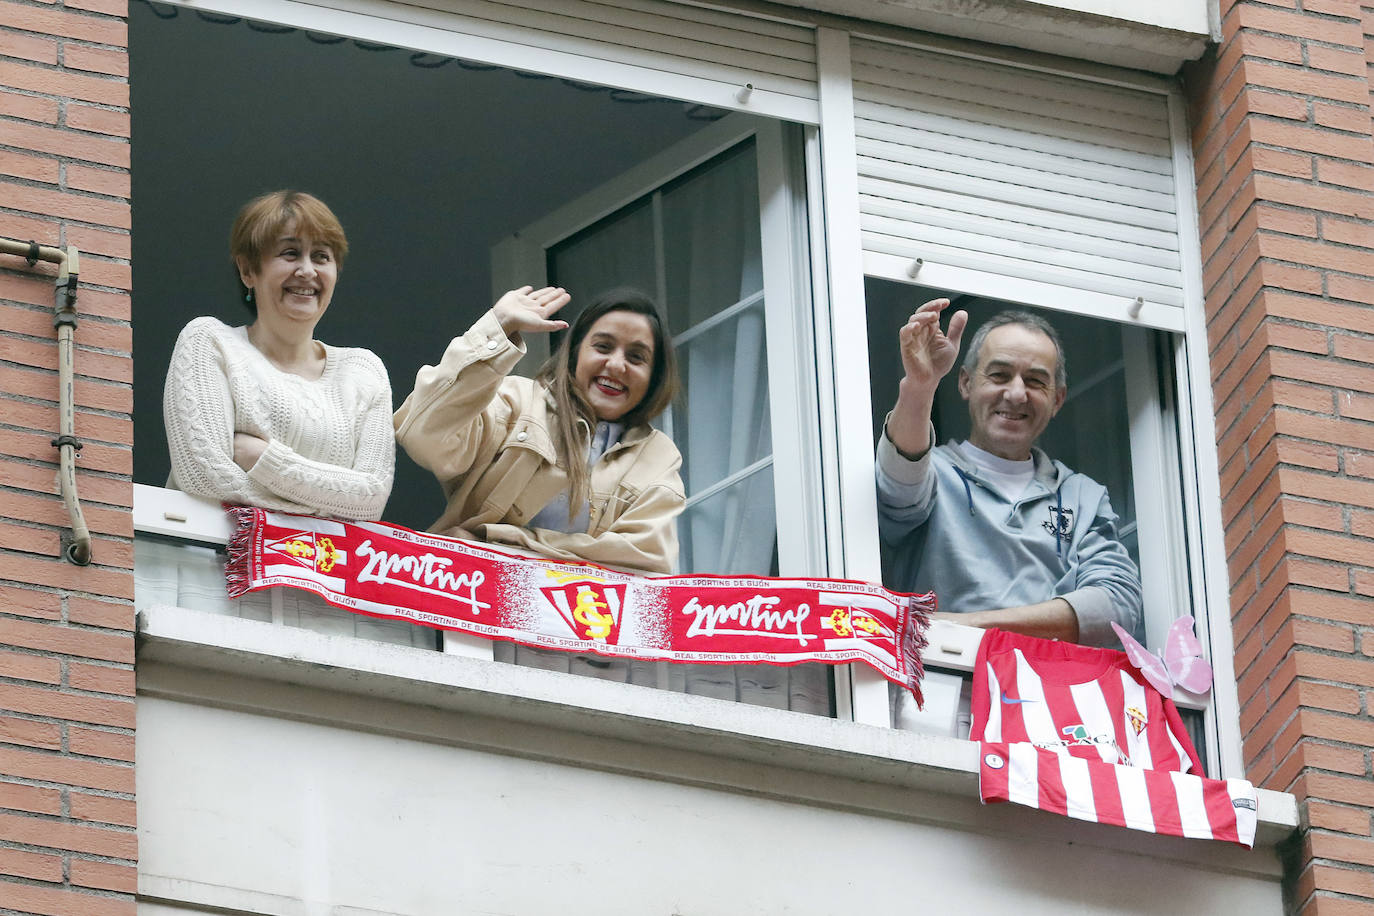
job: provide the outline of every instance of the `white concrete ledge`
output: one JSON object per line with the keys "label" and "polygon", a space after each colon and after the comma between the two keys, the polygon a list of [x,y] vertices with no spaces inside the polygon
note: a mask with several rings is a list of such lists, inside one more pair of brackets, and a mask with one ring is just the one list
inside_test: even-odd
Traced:
{"label": "white concrete ledge", "polygon": [[977,746],[967,741],[905,732],[337,636],[159,605],[139,613],[138,693],[460,746],[855,811],[1006,834],[1022,832],[1035,841],[1085,842],[1198,867],[1274,875],[1281,873],[1273,847],[1297,826],[1297,805],[1291,795],[1260,790],[1258,846],[1250,853],[1233,845],[1157,836],[1075,821],[1011,805],[983,806],[977,801]]}

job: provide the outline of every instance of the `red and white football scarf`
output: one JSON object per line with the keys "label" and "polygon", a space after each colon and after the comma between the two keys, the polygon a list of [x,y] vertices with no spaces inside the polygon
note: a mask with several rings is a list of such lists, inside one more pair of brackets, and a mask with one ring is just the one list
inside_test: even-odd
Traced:
{"label": "red and white football scarf", "polygon": [[1173,703],[1144,681],[1123,653],[989,630],[982,639],[974,672],[972,739],[984,742],[980,758],[980,791],[985,802],[1011,801],[1077,818],[1173,835],[1227,840],[1252,847],[1256,825],[1256,795],[1246,780],[1214,780],[1201,776],[1201,764]]}
{"label": "red and white football scarf", "polygon": [[226,575],[230,598],[267,587],[286,586],[312,591],[341,609],[550,649],[654,661],[730,664],[865,663],[921,701],[922,651],[934,596],[896,593],[876,585],[844,580],[698,576],[642,577],[591,565],[515,556],[479,544],[375,522],[349,523],[240,507],[226,507],[235,523]]}

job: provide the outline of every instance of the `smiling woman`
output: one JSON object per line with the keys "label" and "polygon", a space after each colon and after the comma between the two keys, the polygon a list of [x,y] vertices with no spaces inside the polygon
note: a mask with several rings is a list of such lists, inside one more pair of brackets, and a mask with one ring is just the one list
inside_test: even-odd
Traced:
{"label": "smiling woman", "polygon": [[255,319],[247,327],[231,327],[209,316],[192,320],[178,338],[164,388],[164,416],[172,468],[168,486],[217,501],[348,519],[379,519],[391,488],[395,454],[389,421],[391,398],[387,372],[377,356],[362,348],[333,348],[313,338],[315,329],[330,303],[348,245],[342,227],[327,206],[309,194],[279,190],[246,204],[234,224],[229,245],[245,304]]}
{"label": "smiling woman", "polygon": [[584,308],[534,380],[507,375],[525,351],[522,334],[562,331],[568,323],[551,317],[572,298],[561,288],[522,288],[506,293],[467,333],[452,340],[439,365],[420,368],[414,390],[394,416],[397,439],[415,461],[437,475],[449,504],[431,531],[527,549],[553,558],[580,560],[644,572],[672,573],[678,553],[675,520],[685,505],[679,451],[670,438],[647,424],[670,404],[678,384],[673,346],[653,301],[635,291],[617,290],[603,295]]}

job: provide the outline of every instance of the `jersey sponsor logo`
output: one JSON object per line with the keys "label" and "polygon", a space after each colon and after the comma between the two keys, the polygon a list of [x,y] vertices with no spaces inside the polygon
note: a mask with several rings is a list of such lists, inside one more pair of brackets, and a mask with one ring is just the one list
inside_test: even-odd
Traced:
{"label": "jersey sponsor logo", "polygon": [[1245,809],[1253,811],[1257,811],[1257,804],[1255,799],[1246,797],[1238,797],[1232,799],[1233,807],[1239,809]]}
{"label": "jersey sponsor logo", "polygon": [[1004,690],[1000,692],[1001,702],[1008,705],[1022,704],[1036,701],[1032,698],[1019,698],[1009,697]]}

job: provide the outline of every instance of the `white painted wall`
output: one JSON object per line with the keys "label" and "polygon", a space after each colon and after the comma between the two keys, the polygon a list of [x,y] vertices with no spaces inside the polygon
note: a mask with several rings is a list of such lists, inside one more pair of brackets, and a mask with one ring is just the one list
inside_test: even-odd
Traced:
{"label": "white painted wall", "polygon": [[[423,740],[143,694],[139,701],[138,777],[141,915],[172,916],[189,903],[262,914],[319,914],[576,913],[623,914],[830,914],[913,906],[929,912],[1048,914],[1282,912],[1276,877],[1198,862],[1161,840],[1159,859],[1095,844],[1108,828],[1091,827],[1065,840],[1060,819],[1003,806],[965,811],[979,820],[976,830],[950,826],[948,807],[930,799],[931,821],[923,823],[921,792],[854,781],[855,797],[892,792],[892,817],[853,813],[841,805],[807,802],[807,784],[781,772],[775,791],[739,792],[615,772],[618,760],[635,770],[633,745],[606,739],[602,768],[555,763],[559,741],[551,734],[547,750],[525,757],[462,746],[464,735],[488,745],[491,722],[464,723],[462,713],[418,710],[376,718],[402,726],[409,717],[441,716],[445,740]],[[278,698],[302,716],[324,713],[307,692]],[[1188,845],[1205,861],[1210,851],[1196,842]],[[352,697],[336,701],[357,711]],[[1272,858],[1272,849],[1245,854]]]}

